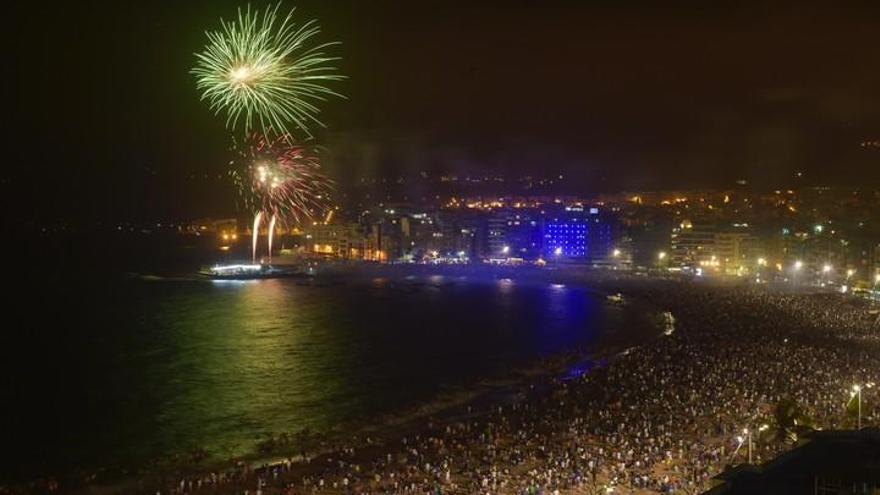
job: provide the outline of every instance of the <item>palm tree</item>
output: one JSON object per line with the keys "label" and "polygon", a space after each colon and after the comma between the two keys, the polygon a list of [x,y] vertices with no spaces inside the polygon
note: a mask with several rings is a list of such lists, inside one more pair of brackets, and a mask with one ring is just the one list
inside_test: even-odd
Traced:
{"label": "palm tree", "polygon": [[779,401],[776,406],[774,412],[775,423],[774,428],[775,438],[782,442],[797,442],[799,437],[806,433],[815,430],[815,423],[806,414],[794,400],[790,398],[786,398]]}

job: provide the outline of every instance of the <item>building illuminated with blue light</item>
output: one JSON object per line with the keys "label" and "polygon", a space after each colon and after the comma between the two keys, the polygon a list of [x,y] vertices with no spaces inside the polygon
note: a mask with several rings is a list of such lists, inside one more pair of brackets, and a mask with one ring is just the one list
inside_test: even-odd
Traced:
{"label": "building illuminated with blue light", "polygon": [[607,257],[612,248],[612,227],[610,219],[600,213],[598,208],[569,207],[556,216],[547,218],[544,225],[543,241],[543,248],[544,256],[548,259],[564,259],[574,261],[583,261],[594,260]]}

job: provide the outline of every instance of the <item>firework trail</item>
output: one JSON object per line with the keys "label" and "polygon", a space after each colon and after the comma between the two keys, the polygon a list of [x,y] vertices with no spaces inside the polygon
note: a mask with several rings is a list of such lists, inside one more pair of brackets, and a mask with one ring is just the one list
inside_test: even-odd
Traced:
{"label": "firework trail", "polygon": [[[328,208],[329,194],[332,190],[332,181],[321,173],[317,150],[310,146],[296,143],[291,137],[286,135],[270,140],[260,135],[254,135],[240,148],[243,166],[233,170],[232,174],[246,210],[255,213],[254,228],[253,232],[255,237],[264,218],[269,221],[269,248],[271,257],[271,246],[276,222],[286,226],[319,216]],[[254,260],[256,258],[256,236],[253,241]]]}

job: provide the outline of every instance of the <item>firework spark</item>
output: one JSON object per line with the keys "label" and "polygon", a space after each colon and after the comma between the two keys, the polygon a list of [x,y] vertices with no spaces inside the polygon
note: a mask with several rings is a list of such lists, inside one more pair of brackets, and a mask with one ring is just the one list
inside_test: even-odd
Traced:
{"label": "firework spark", "polygon": [[242,152],[244,158],[245,166],[232,172],[247,209],[252,212],[262,212],[264,217],[268,219],[275,218],[284,225],[290,225],[322,214],[327,207],[328,195],[332,189],[332,181],[321,173],[316,150],[309,146],[296,144],[290,136],[286,135],[270,140],[259,135],[253,135]]}
{"label": "firework spark", "polygon": [[317,21],[312,20],[298,26],[293,20],[293,9],[279,22],[280,3],[261,12],[248,7],[243,11],[239,8],[237,20],[231,22],[221,21],[221,30],[206,32],[208,43],[203,52],[196,54],[198,64],[190,71],[197,77],[197,87],[216,113],[225,112],[227,117],[226,126],[234,130],[243,129],[245,136],[256,130],[268,136],[288,135],[297,128],[310,137],[309,127],[313,124],[324,126],[317,118],[319,110],[316,104],[330,96],[342,96],[325,86],[326,83],[343,79],[330,64],[339,58],[327,56],[323,50],[337,43],[325,43],[309,48],[309,44],[320,31]]}

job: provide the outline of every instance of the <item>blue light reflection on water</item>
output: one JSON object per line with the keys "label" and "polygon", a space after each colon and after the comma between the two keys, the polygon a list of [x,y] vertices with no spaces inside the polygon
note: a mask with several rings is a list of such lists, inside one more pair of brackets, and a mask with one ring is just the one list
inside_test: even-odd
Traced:
{"label": "blue light reflection on water", "polygon": [[511,280],[482,282],[456,277],[431,276],[405,280],[387,279],[327,286],[308,286],[292,279],[243,282],[144,281],[102,282],[60,289],[42,288],[42,297],[57,302],[42,313],[15,320],[21,324],[5,336],[2,394],[17,406],[3,412],[7,444],[23,471],[107,465],[113,460],[138,465],[157,457],[203,447],[216,456],[247,452],[261,436],[271,433],[328,430],[351,421],[374,418],[469,387],[481,377],[509,371],[530,358],[594,342],[608,315],[600,301],[584,289]]}

